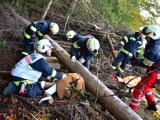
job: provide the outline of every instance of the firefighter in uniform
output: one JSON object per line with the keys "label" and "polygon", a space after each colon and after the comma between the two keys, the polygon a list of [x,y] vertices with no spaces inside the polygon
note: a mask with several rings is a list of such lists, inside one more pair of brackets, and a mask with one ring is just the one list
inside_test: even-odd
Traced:
{"label": "firefighter in uniform", "polygon": [[[61,74],[55,70],[51,68],[47,61],[46,62],[45,56],[51,56],[53,45],[50,41],[46,39],[43,39],[38,41],[36,47],[36,51],[29,55],[28,55],[19,61],[12,70],[11,73],[11,81],[10,86],[9,86],[4,90],[3,94],[6,95],[10,94],[10,92],[13,92],[10,89],[13,85],[16,86],[16,94],[18,94],[22,96],[25,96],[33,98],[39,95],[41,95],[41,87],[43,88],[42,84],[39,84],[39,79],[42,75],[45,79],[46,77],[49,81],[52,78],[56,78],[59,80],[60,80],[66,77],[66,74]],[[47,90],[46,89],[46,93],[53,94],[51,93],[55,91],[55,85],[53,89],[53,86],[51,89]]]}
{"label": "firefighter in uniform", "polygon": [[[121,77],[122,73],[122,71],[123,73],[126,66],[130,61],[130,60],[132,57],[133,56],[137,58],[140,56],[140,50],[142,47],[143,43],[143,39],[142,39],[140,31],[142,30],[142,27],[140,27],[137,32],[136,32],[133,34],[129,34],[123,38],[119,45],[115,48],[118,50],[120,50],[120,51],[116,58],[112,64],[110,66],[113,70],[118,69],[118,72],[115,74],[119,77]],[[120,62],[121,64],[119,67]]]}
{"label": "firefighter in uniform", "polygon": [[97,54],[100,48],[100,46],[99,41],[95,38],[94,37],[90,38],[85,37],[83,38],[82,38],[78,40],[74,43],[73,44],[71,47],[70,52],[71,56],[71,60],[74,62],[76,59],[80,61],[79,62],[83,64],[88,70],[89,68],[91,59],[92,59],[95,54]]}
{"label": "firefighter in uniform", "polygon": [[21,58],[22,58],[29,54],[35,50],[36,44],[38,40],[42,39],[43,36],[49,33],[52,33],[53,35],[57,33],[59,31],[59,27],[56,23],[44,21],[41,21],[32,23],[25,29],[24,34],[24,50],[22,52]]}
{"label": "firefighter in uniform", "polygon": [[75,43],[76,41],[86,37],[87,38],[94,38],[94,36],[90,34],[88,34],[84,36],[81,35],[77,33],[72,30],[71,30],[67,32],[66,35],[67,40],[71,40],[72,43]]}
{"label": "firefighter in uniform", "polygon": [[154,88],[157,82],[158,71],[160,67],[160,26],[156,25],[150,25],[148,26],[143,28],[142,33],[144,35],[147,42],[146,47],[144,53],[144,59],[138,60],[132,60],[132,65],[136,65],[138,66],[147,68],[146,73],[146,75],[142,77],[140,82],[139,82],[137,87],[134,90],[132,96],[131,101],[129,105],[131,109],[135,111],[137,110],[143,96],[145,95],[147,102],[148,106],[146,108],[147,110],[151,110],[156,111],[157,109],[155,99],[153,94],[152,93],[150,88]]}

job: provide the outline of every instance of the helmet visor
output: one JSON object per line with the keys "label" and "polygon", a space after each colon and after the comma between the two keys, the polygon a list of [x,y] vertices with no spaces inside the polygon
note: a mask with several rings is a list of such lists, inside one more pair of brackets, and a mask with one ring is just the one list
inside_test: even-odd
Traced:
{"label": "helmet visor", "polygon": [[88,46],[89,51],[93,54],[97,54],[98,52],[98,50],[96,49],[92,49],[89,47]]}
{"label": "helmet visor", "polygon": [[151,31],[149,32],[150,31],[147,32],[148,27],[144,27],[143,31],[142,29],[142,34],[146,36],[147,36],[152,33]]}

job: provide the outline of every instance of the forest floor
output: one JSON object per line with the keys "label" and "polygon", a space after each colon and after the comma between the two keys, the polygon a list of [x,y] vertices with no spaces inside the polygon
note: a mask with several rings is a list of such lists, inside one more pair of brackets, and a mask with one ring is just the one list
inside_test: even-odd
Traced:
{"label": "forest floor", "polygon": [[[70,120],[75,120],[79,119],[84,120],[91,120],[89,119],[98,120],[106,120],[106,115],[108,120],[114,120],[107,111],[106,111],[96,102],[97,103],[88,102],[85,100],[78,98],[80,97],[69,99],[67,98],[59,99],[56,94],[53,95],[54,103],[49,105],[47,101],[43,102],[40,106],[38,103],[39,100],[45,96],[40,96],[35,98],[31,98],[21,97],[17,95],[3,96],[2,93],[5,88],[8,84],[10,80],[10,76],[8,75],[1,75],[0,80],[1,81],[0,88],[0,107],[0,112],[6,119],[7,120],[34,120],[32,119],[41,120]],[[106,58],[100,57],[101,59],[99,65],[98,73],[98,77],[103,83],[108,85],[109,84],[113,85],[117,84],[110,76],[114,75],[114,71],[107,71],[109,67],[108,66],[108,61],[112,61],[113,57],[109,58],[104,57]],[[145,110],[146,104],[143,100],[137,112],[143,119],[144,120],[152,120],[154,119],[153,114],[153,112]],[[133,71],[136,71],[140,73],[142,69],[138,68],[128,68],[123,75],[123,77],[136,74],[137,73]],[[97,57],[94,57],[91,63],[91,67],[90,69],[91,73],[92,73],[97,76],[97,69],[95,65],[97,61]],[[55,41],[65,48],[66,46],[66,50],[69,50],[70,45],[70,41],[59,40],[61,41]],[[20,55],[16,55],[11,52],[12,53],[5,54],[5,57],[0,57],[0,61],[9,61],[7,58],[16,58],[13,56],[18,56]],[[3,64],[3,69],[5,69],[5,72],[13,68],[7,68],[10,66],[14,66],[14,62],[10,61],[10,62],[5,62],[5,64]],[[130,100],[130,98],[122,96],[121,98],[127,105]],[[103,48],[104,47],[106,43],[105,42],[103,46],[102,44],[103,51],[108,51]],[[18,61],[18,59],[14,59],[14,61]],[[118,91],[112,90],[116,93]]]}
{"label": "forest floor", "polygon": [[[0,79],[1,84],[0,85],[0,120],[58,120],[114,120],[114,118],[96,102],[89,102],[78,97],[70,99],[66,98],[59,99],[56,94],[53,95],[54,103],[50,104],[46,101],[39,105],[38,101],[45,96],[41,96],[34,98],[21,97],[14,94],[7,96],[2,95],[3,91],[10,81],[10,75],[1,74]],[[11,71],[14,66],[20,59],[21,52],[23,47],[23,38],[22,34],[24,26],[19,22],[13,20],[15,19],[9,18],[12,16],[5,13],[4,8],[1,12],[2,14],[0,18],[1,22],[0,24],[1,28],[0,35],[0,43],[5,40],[10,49],[6,50],[1,45],[0,52],[0,71]],[[92,59],[91,63],[90,72],[98,77],[105,85],[108,84],[114,85],[118,84],[111,78],[116,73],[108,69],[110,64],[113,60],[112,53],[108,45],[107,41],[104,40],[100,42],[101,48],[99,54]],[[145,102],[142,101],[137,113],[144,120],[152,120],[156,119],[154,116],[152,111],[148,111],[144,108],[147,106]],[[129,67],[124,71],[123,77],[132,75],[136,75],[141,76],[145,70],[137,67],[131,68],[133,67]],[[67,41],[57,35],[53,37],[56,42],[68,52],[71,45],[70,41]],[[116,33],[122,36],[126,35],[127,28],[123,27],[120,27],[121,32]],[[124,101],[127,105],[130,100],[131,99],[127,97],[121,96],[122,101]],[[120,41],[116,42],[115,40],[114,43],[116,45]],[[113,92],[117,92],[115,89]],[[98,63],[98,68],[97,66]]]}

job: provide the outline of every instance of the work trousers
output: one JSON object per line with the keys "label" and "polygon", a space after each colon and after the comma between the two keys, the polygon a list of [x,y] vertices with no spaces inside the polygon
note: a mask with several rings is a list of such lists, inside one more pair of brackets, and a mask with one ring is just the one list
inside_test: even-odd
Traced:
{"label": "work trousers", "polygon": [[[126,66],[130,61],[131,57],[130,57],[125,53],[121,51],[120,51],[118,55],[112,64],[112,66],[115,66],[117,68],[120,63],[121,63],[120,67],[123,71],[124,70]],[[120,70],[120,72],[121,72],[121,71]]]}
{"label": "work trousers", "polygon": [[155,102],[154,96],[151,91],[150,88],[151,88],[155,87],[157,80],[158,70],[154,71],[154,69],[150,68],[148,68],[146,72],[147,76],[143,76],[141,80],[137,85],[137,86],[134,90],[132,96],[131,101],[129,105],[131,109],[135,111],[137,110],[143,96],[145,95],[147,102],[148,105],[152,105],[156,103]]}

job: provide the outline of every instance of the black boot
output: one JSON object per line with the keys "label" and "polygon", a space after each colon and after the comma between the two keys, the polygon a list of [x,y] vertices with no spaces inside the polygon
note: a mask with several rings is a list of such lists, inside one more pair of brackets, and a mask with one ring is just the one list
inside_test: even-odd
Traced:
{"label": "black boot", "polygon": [[121,72],[117,72],[116,75],[117,77],[122,78],[122,76]]}
{"label": "black boot", "polygon": [[158,110],[156,106],[156,103],[155,103],[151,105],[149,105],[145,108],[148,110],[158,111],[156,110]]}

